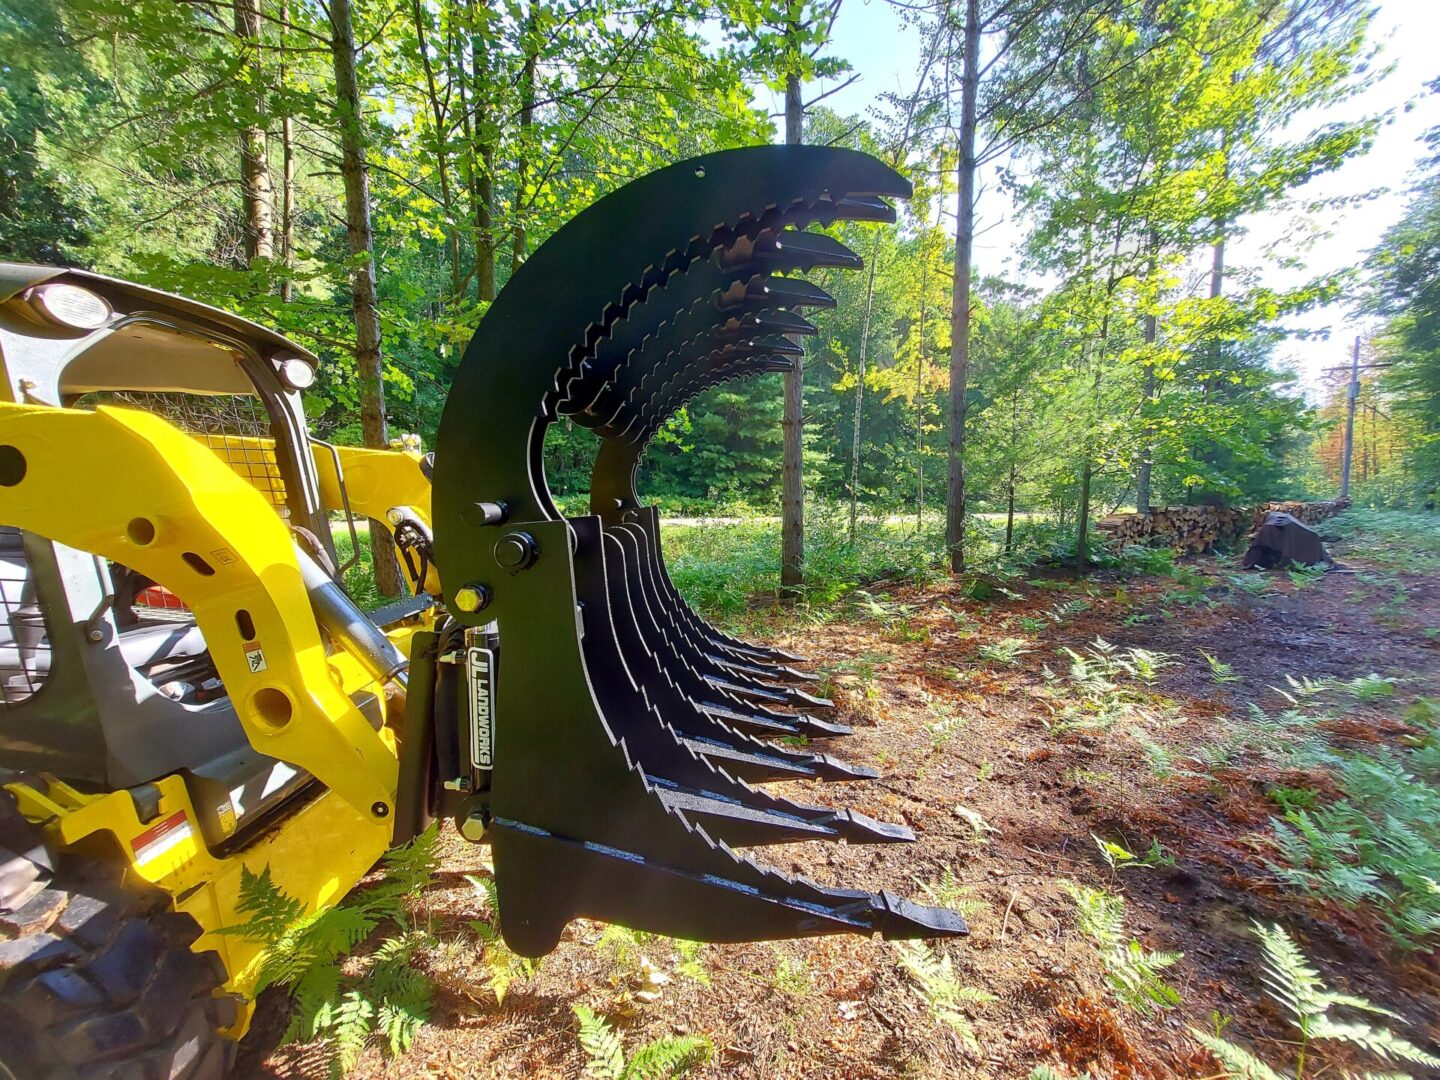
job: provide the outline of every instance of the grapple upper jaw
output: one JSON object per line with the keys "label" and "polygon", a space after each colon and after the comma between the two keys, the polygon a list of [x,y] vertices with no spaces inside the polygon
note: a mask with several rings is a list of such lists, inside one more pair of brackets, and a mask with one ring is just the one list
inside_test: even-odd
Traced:
{"label": "grapple upper jaw", "polygon": [[[634,495],[634,470],[649,438],[674,408],[716,381],[789,366],[795,347],[777,334],[813,330],[793,309],[831,305],[830,296],[799,277],[772,277],[772,272],[859,265],[855,254],[827,236],[796,231],[813,221],[894,219],[883,197],[909,195],[909,184],[882,164],[852,151],[807,147],[760,147],[683,162],[619,189],[561,229],[518,270],[486,315],[462,361],[440,429],[435,470],[435,555],[467,653],[485,652],[491,679],[488,709],[470,700],[459,738],[472,751],[492,725],[489,755],[454,786],[472,791],[461,816],[484,824],[494,849],[503,934],[516,952],[536,956],[554,947],[568,921],[582,914],[690,939],[738,941],[851,931],[904,937],[965,933],[960,916],[879,894],[820,886],[768,870],[735,852],[737,847],[812,839],[873,843],[909,842],[911,830],[852,812],[804,805],[751,786],[752,781],[794,778],[847,779],[872,774],[836,759],[762,741],[774,735],[842,736],[849,730],[790,710],[829,705],[798,687],[808,676],[785,665],[800,658],[722,634],[687,606],[665,573],[656,514]],[[592,427],[602,438],[592,493],[595,515],[566,520],[550,498],[543,471],[544,430],[561,414]],[[453,597],[464,586],[486,603],[463,611]]]}

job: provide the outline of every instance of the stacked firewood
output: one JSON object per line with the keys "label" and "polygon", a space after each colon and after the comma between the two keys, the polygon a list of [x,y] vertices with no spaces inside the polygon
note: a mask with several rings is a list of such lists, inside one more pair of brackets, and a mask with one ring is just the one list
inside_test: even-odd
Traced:
{"label": "stacked firewood", "polygon": [[1098,522],[1097,527],[1105,537],[1107,546],[1117,551],[1134,544],[1169,547],[1183,553],[1195,553],[1207,550],[1218,544],[1233,545],[1249,535],[1263,520],[1267,513],[1278,511],[1287,513],[1308,524],[1313,524],[1335,514],[1349,505],[1348,499],[1312,503],[1290,502],[1271,502],[1253,509],[1206,505],[1150,508],[1149,512],[1111,515]]}
{"label": "stacked firewood", "polygon": [[1255,509],[1253,516],[1253,524],[1256,528],[1261,524],[1268,513],[1275,512],[1286,513],[1306,524],[1313,525],[1339,513],[1350,506],[1350,499],[1343,498],[1334,500],[1312,502],[1284,501],[1273,501]]}

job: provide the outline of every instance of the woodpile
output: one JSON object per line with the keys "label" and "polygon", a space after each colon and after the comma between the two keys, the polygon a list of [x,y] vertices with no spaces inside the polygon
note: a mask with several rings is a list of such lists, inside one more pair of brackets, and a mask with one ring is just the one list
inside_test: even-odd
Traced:
{"label": "woodpile", "polygon": [[1130,545],[1164,546],[1185,553],[1198,553],[1219,545],[1235,545],[1254,531],[1269,513],[1275,511],[1286,513],[1307,524],[1314,524],[1339,512],[1349,505],[1348,499],[1309,503],[1277,500],[1252,509],[1205,505],[1151,508],[1148,512],[1112,515],[1098,522],[1097,527],[1106,538],[1106,545],[1116,551]]}
{"label": "woodpile", "polygon": [[1285,501],[1274,501],[1256,508],[1253,517],[1253,527],[1259,527],[1268,513],[1275,512],[1285,513],[1308,525],[1315,524],[1339,513],[1350,506],[1350,499],[1337,499],[1326,501],[1311,502]]}

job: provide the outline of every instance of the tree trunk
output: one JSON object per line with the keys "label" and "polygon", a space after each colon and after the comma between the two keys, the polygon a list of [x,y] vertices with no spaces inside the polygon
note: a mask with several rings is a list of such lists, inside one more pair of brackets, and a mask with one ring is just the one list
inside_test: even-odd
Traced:
{"label": "tree trunk", "polygon": [[[803,470],[803,356],[795,356],[793,369],[784,375],[784,410],[783,417],[781,594],[788,596],[797,595],[804,579]],[[786,144],[798,144],[802,141],[803,109],[799,74],[787,74],[785,96]]]}
{"label": "tree trunk", "polygon": [[974,234],[974,190],[976,170],[976,138],[980,27],[979,0],[966,0],[962,81],[962,112],[957,165],[959,193],[951,316],[952,336],[950,367],[949,446],[946,537],[952,573],[964,571],[966,398],[969,354],[971,266]]}
{"label": "tree trunk", "polygon": [[[385,411],[381,335],[369,200],[368,176],[362,120],[362,102],[356,69],[356,49],[350,0],[331,0],[332,44],[338,126],[340,130],[341,166],[344,187],[348,246],[352,259],[351,283],[353,316],[356,329],[355,353],[360,386],[362,431],[366,447],[383,449],[388,446]],[[401,579],[389,531],[376,525],[370,531],[376,585],[382,595],[393,596],[401,592]]]}
{"label": "tree trunk", "polygon": [[[287,303],[293,298],[293,283],[289,276],[294,270],[294,211],[295,163],[293,129],[293,119],[287,106],[281,123],[282,153],[281,248],[281,258],[287,274],[281,284],[281,299]],[[282,37],[281,62],[278,80],[282,91],[286,88],[288,66]],[[289,4],[286,0],[282,3],[280,15],[282,31],[289,26]]]}
{"label": "tree trunk", "polygon": [[1077,520],[1075,567],[1076,574],[1082,576],[1088,571],[1088,534],[1090,506],[1092,467],[1088,452],[1082,468],[1081,486]]}
{"label": "tree trunk", "polygon": [[928,247],[928,237],[924,237],[920,246],[922,262],[920,280],[921,291],[918,318],[917,345],[917,364],[914,405],[916,432],[917,492],[916,512],[917,534],[923,531],[924,497],[924,463],[923,396],[925,357],[925,327],[928,297],[928,269],[930,258]]}
{"label": "tree trunk", "polygon": [[435,134],[434,154],[441,193],[441,203],[445,213],[445,227],[447,254],[451,272],[451,297],[458,300],[462,291],[463,277],[461,273],[459,231],[456,223],[455,206],[449,166],[448,132],[449,120],[446,104],[441,100],[429,51],[426,30],[426,12],[420,0],[413,0],[411,11],[419,53],[426,82],[426,92]]}
{"label": "tree trunk", "polygon": [[536,8],[532,2],[527,16],[523,45],[525,52],[521,83],[521,107],[519,116],[518,157],[516,167],[511,229],[512,241],[510,272],[513,275],[525,258],[527,241],[525,219],[528,202],[526,190],[530,148],[527,142],[530,129],[533,125],[536,75],[538,59],[538,44],[535,40]]}
{"label": "tree trunk", "polygon": [[1012,550],[1014,519],[1015,496],[1018,468],[1015,453],[1020,441],[1020,434],[1018,430],[1019,398],[1019,387],[1011,391],[1011,423],[1010,434],[1011,440],[1007,452],[1011,455],[1007,475],[1007,517],[1004,550],[1007,554]]}
{"label": "tree trunk", "polygon": [[[1136,510],[1140,513],[1147,513],[1151,502],[1151,483],[1153,460],[1153,447],[1142,416],[1143,443],[1136,481]],[[1157,339],[1158,317],[1152,312],[1144,317],[1143,339],[1146,347],[1146,367],[1142,394],[1144,404],[1154,400],[1157,388],[1152,348]],[[1148,269],[1152,280],[1157,268],[1156,251],[1158,247],[1158,239],[1153,229],[1149,240],[1151,252]]]}
{"label": "tree trunk", "polygon": [[1007,555],[1012,550],[1014,526],[1015,498],[1016,470],[1015,465],[1012,463],[1008,473],[1007,482],[1007,514],[1004,550]]}
{"label": "tree trunk", "polygon": [[488,59],[484,36],[478,32],[474,21],[476,4],[471,0],[469,8],[471,14],[470,69],[471,102],[475,113],[474,130],[479,152],[478,160],[472,160],[471,185],[475,234],[477,294],[482,303],[493,301],[496,293],[493,178],[494,174],[494,146],[488,139],[483,139],[484,116],[489,104],[484,84],[487,73]]}
{"label": "tree trunk", "polygon": [[873,300],[873,294],[878,258],[879,236],[877,231],[872,247],[862,328],[853,421],[849,531],[849,542],[852,547],[855,543],[857,526],[862,408]]}
{"label": "tree trunk", "polygon": [[265,87],[260,71],[260,15],[256,0],[234,0],[234,29],[245,57],[244,66],[253,88],[254,110],[253,122],[242,125],[240,135],[244,255],[247,266],[262,258],[271,259],[274,254],[273,223],[273,193],[268,163],[267,133],[261,119],[265,114]]}

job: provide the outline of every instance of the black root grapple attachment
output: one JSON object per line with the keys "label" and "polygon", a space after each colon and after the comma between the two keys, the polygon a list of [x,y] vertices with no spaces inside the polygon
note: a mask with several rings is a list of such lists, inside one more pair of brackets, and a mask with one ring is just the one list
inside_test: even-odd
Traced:
{"label": "black root grapple attachment", "polygon": [[[464,774],[447,780],[466,834],[492,841],[503,934],[514,951],[534,957],[553,949],[570,919],[586,915],[668,935],[719,942],[786,938],[849,931],[899,938],[964,934],[960,916],[881,893],[826,888],[764,868],[734,848],[815,839],[878,843],[913,841],[911,830],[851,811],[794,803],[751,784],[788,779],[855,780],[875,772],[769,740],[802,735],[803,741],[847,735],[850,729],[817,716],[831,704],[805,689],[814,677],[791,666],[802,658],[738,640],[712,627],[684,602],[664,569],[656,511],[637,499],[634,476],[647,444],[665,420],[699,392],[728,380],[792,368],[795,336],[815,333],[802,310],[834,306],[834,298],[796,273],[860,266],[860,259],[836,240],[803,227],[841,220],[894,221],[887,197],[908,197],[909,183],[876,160],[845,149],[759,147],[718,153],[669,167],[615,191],[560,229],[519,269],[490,308],[462,360],[439,431],[434,479],[436,554],[454,621],[440,659],[465,660],[468,694],[436,692],[436,756]],[[560,416],[593,429],[601,440],[593,472],[590,516],[566,519],[551,499],[542,469],[545,432]],[[441,720],[445,701],[470,723]],[[440,752],[446,733],[460,750]]]}

